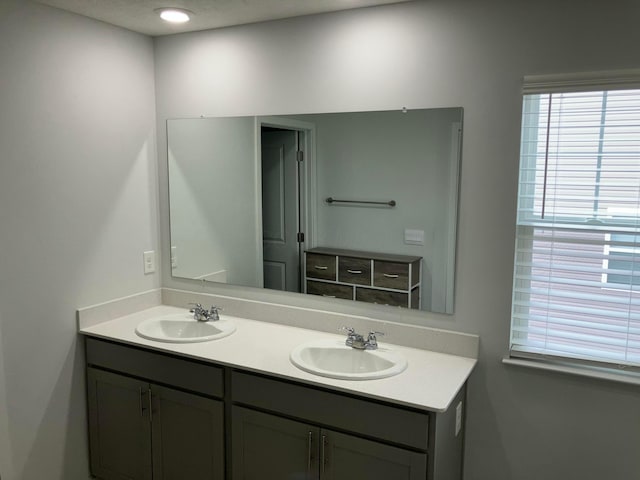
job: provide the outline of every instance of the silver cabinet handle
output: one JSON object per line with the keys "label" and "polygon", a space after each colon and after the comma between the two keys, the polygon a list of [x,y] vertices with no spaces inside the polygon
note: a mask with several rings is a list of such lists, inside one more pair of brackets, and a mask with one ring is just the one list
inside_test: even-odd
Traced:
{"label": "silver cabinet handle", "polygon": [[352,270],[348,269],[347,272],[351,274],[361,274],[363,273],[362,270]]}
{"label": "silver cabinet handle", "polygon": [[318,270],[327,270],[328,268],[329,267],[325,266],[314,265],[314,268]]}
{"label": "silver cabinet handle", "polygon": [[153,420],[153,413],[152,396],[152,392],[150,388],[148,389],[148,393],[149,413],[149,418],[152,423]]}
{"label": "silver cabinet handle", "polygon": [[307,468],[308,478],[311,478],[312,462],[312,448],[313,434],[310,430],[308,433],[308,463]]}
{"label": "silver cabinet handle", "polygon": [[385,274],[387,273],[383,274],[385,276],[383,277],[390,278],[397,278],[400,276],[397,274]]}
{"label": "silver cabinet handle", "polygon": [[326,435],[322,435],[321,440],[321,470],[323,475],[325,473],[326,459],[326,445],[327,439]]}
{"label": "silver cabinet handle", "polygon": [[336,296],[334,295],[323,294],[322,296],[324,297],[331,298],[336,298]]}
{"label": "silver cabinet handle", "polygon": [[139,401],[140,413],[141,417],[144,417],[144,409],[145,411],[143,404],[143,394],[142,387],[139,387]]}

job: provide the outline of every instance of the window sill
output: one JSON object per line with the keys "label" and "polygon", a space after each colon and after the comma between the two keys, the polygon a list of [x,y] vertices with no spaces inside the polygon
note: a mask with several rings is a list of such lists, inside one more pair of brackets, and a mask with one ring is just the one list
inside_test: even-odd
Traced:
{"label": "window sill", "polygon": [[640,386],[640,375],[636,372],[626,372],[611,368],[593,367],[573,364],[569,362],[553,361],[541,359],[539,360],[534,359],[509,357],[503,357],[502,363],[504,364],[537,369],[592,378],[602,380]]}

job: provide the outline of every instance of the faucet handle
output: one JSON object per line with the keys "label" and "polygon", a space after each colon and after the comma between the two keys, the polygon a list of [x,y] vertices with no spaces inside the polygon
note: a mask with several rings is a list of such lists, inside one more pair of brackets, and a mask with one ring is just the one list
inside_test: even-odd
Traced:
{"label": "faucet handle", "polygon": [[355,330],[353,327],[347,326],[342,326],[338,328],[338,331],[345,332],[350,336],[353,335],[355,335]]}
{"label": "faucet handle", "polygon": [[366,347],[364,348],[371,349],[377,349],[378,345],[377,340],[377,335],[382,335],[382,336],[386,335],[382,332],[376,331],[370,331],[367,338]]}
{"label": "faucet handle", "polygon": [[194,303],[192,302],[187,305],[193,305],[194,307],[190,309],[191,314],[192,313],[203,310],[203,308],[201,304],[199,303]]}
{"label": "faucet handle", "polygon": [[193,313],[193,318],[198,321],[206,321],[208,318],[208,312],[204,309],[200,303],[190,303],[190,305],[194,305],[194,308],[190,309],[190,313]]}
{"label": "faucet handle", "polygon": [[212,305],[209,312],[208,311],[209,318],[210,318],[215,321],[215,320],[219,320],[219,312],[223,310],[223,308],[218,306]]}

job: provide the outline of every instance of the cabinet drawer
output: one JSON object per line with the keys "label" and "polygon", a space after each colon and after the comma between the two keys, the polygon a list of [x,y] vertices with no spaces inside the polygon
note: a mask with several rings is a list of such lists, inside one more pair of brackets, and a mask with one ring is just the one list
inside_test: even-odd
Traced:
{"label": "cabinet drawer", "polygon": [[92,338],[86,338],[86,355],[88,364],[124,373],[133,376],[187,390],[217,397],[223,397],[223,369],[204,363],[180,358],[99,340]]}
{"label": "cabinet drawer", "polygon": [[306,276],[312,278],[316,278],[328,280],[336,280],[336,257],[331,255],[316,254],[312,253],[306,253]]}
{"label": "cabinet drawer", "polygon": [[364,302],[386,305],[408,307],[408,294],[399,292],[388,291],[364,288],[357,287],[356,292],[356,300]]}
{"label": "cabinet drawer", "polygon": [[376,260],[374,263],[374,286],[388,288],[404,290],[408,290],[409,286],[409,264],[401,263],[396,263]]}
{"label": "cabinet drawer", "polygon": [[371,260],[367,259],[347,257],[340,256],[338,260],[338,280],[341,282],[362,285],[371,285]]}
{"label": "cabinet drawer", "polygon": [[319,295],[327,297],[338,298],[353,300],[353,287],[345,285],[340,285],[331,283],[312,281],[307,281],[307,294]]}
{"label": "cabinet drawer", "polygon": [[359,434],[423,450],[427,450],[428,436],[429,414],[377,403],[300,385],[235,371],[232,374],[232,398],[233,402],[255,407],[324,426],[355,432]]}

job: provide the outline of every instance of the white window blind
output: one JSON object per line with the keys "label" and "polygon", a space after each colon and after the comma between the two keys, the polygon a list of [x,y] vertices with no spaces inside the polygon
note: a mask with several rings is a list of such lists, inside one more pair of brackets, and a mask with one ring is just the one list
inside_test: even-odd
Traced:
{"label": "white window blind", "polygon": [[624,366],[632,369],[640,366],[640,89],[571,91],[564,82],[561,91],[555,92],[547,85],[542,93],[524,94],[511,335],[511,356],[540,355]]}

